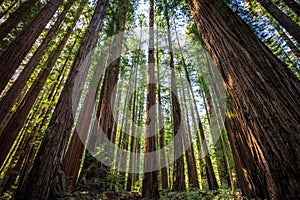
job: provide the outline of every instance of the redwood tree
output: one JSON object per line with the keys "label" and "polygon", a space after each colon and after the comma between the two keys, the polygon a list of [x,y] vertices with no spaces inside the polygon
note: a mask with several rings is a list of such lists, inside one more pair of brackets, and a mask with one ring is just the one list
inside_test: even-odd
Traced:
{"label": "redwood tree", "polygon": [[[154,50],[154,0],[150,0],[149,21],[149,41],[148,54],[147,91],[146,107],[145,132],[144,152],[145,154],[144,159],[142,187],[142,196],[146,198],[155,199],[159,199],[158,186],[158,171],[150,171],[156,168],[158,164],[157,157],[159,155],[149,156],[149,153],[156,151],[156,139],[155,135],[156,125],[156,119],[154,118],[156,115],[154,109],[152,107],[155,106],[156,99],[155,96],[155,78],[154,69],[155,65]],[[153,109],[150,113],[151,108]]]}
{"label": "redwood tree", "polygon": [[26,119],[33,105],[44,86],[48,77],[50,74],[54,66],[56,61],[59,57],[59,56],[71,34],[74,26],[75,26],[83,8],[82,5],[79,9],[77,16],[74,20],[73,27],[69,27],[65,35],[57,47],[56,51],[47,59],[46,64],[46,68],[42,69],[39,73],[36,79],[29,89],[16,111],[14,112],[3,130],[0,135],[0,144],[2,148],[0,159],[0,166],[2,165],[10,149],[18,135],[19,132],[22,128],[26,121]]}
{"label": "redwood tree", "polygon": [[47,24],[51,19],[58,8],[62,4],[63,0],[52,0],[47,3],[44,7],[37,15],[26,29],[12,42],[4,53],[0,57],[0,93],[4,89],[10,79],[13,75],[20,64],[27,54],[42,31],[43,31]]}
{"label": "redwood tree", "polygon": [[174,163],[173,180],[173,189],[176,191],[181,191],[185,190],[185,184],[184,165],[183,148],[183,144],[186,139],[183,126],[182,124],[183,122],[182,118],[181,109],[178,97],[178,93],[176,83],[176,79],[174,65],[174,59],[170,27],[168,5],[166,1],[164,1],[165,6],[165,10],[164,14],[166,19],[167,25],[168,52],[170,61],[170,79],[171,95],[172,113],[172,117],[174,125],[173,126],[173,135],[179,137],[174,142],[174,155],[176,159]]}
{"label": "redwood tree", "polygon": [[59,166],[59,161],[61,158],[63,150],[69,138],[71,129],[74,122],[72,103],[72,95],[75,82],[75,78],[79,75],[77,71],[86,71],[88,61],[89,61],[93,48],[96,42],[99,30],[108,4],[108,0],[99,0],[97,4],[92,18],[74,61],[73,61],[69,75],[52,116],[51,120],[46,130],[44,138],[31,171],[22,188],[22,192],[18,193],[17,199],[47,199],[50,192],[50,188],[53,178],[54,178]]}
{"label": "redwood tree", "polygon": [[24,67],[24,68],[20,74],[17,79],[8,90],[5,94],[5,96],[1,99],[0,104],[0,124],[3,124],[4,120],[6,120],[8,114],[9,114],[17,99],[20,95],[28,80],[32,74],[32,73],[37,66],[40,60],[40,59],[47,48],[53,37],[61,24],[65,18],[69,10],[72,5],[74,0],[71,0],[73,1],[69,1],[65,6],[64,9],[48,32],[44,39],[28,62]]}
{"label": "redwood tree", "polygon": [[[211,55],[222,76],[225,87],[231,101],[231,105],[241,137],[237,137],[235,143],[231,143],[232,149],[240,149],[248,158],[245,165],[236,165],[237,172],[241,174],[243,178],[239,180],[243,193],[247,196],[253,198],[284,199],[299,199],[300,184],[299,180],[300,172],[299,124],[300,120],[300,83],[293,73],[254,35],[250,29],[223,1],[215,0],[192,0],[188,3],[203,44]],[[228,135],[234,137],[234,133],[229,130]],[[239,159],[235,155],[234,160]]]}

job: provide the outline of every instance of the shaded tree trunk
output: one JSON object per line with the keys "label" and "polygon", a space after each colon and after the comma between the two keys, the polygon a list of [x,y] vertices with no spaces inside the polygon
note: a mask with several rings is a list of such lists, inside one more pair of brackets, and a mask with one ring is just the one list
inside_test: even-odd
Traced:
{"label": "shaded tree trunk", "polygon": [[34,7],[34,6],[37,1],[35,0],[28,0],[24,2],[23,2],[16,11],[9,16],[0,26],[0,40],[1,42],[6,35],[14,28],[18,25],[18,24],[23,18],[25,16],[29,13],[32,7]]}
{"label": "shaded tree trunk", "polygon": [[[129,169],[131,169],[135,168],[134,163],[134,147],[137,141],[135,137],[136,135],[136,126],[135,126],[137,119],[136,117],[137,113],[137,108],[136,110],[137,104],[137,91],[136,93],[137,88],[138,70],[140,62],[140,56],[142,37],[142,26],[141,29],[139,42],[139,46],[136,60],[134,61],[135,71],[134,82],[133,95],[132,109],[131,107],[132,112],[131,125],[131,133],[130,140],[131,138],[130,149],[130,154]],[[130,192],[133,184],[133,177],[132,170],[129,170],[128,172],[128,176],[126,190]]]}
{"label": "shaded tree trunk", "polygon": [[[225,142],[223,134],[224,132],[224,128],[222,118],[225,114],[225,110],[223,107],[224,103],[221,98],[219,85],[216,84],[217,79],[216,79],[212,65],[210,59],[209,61],[208,53],[204,50],[205,57],[209,75],[212,81],[212,86],[209,88],[205,81],[203,76],[200,77],[200,81],[202,85],[203,89],[201,90],[204,104],[206,111],[208,120],[210,125],[210,129],[212,137],[213,142],[215,146],[216,155],[217,159],[220,183],[224,185],[227,184],[229,188],[232,184],[231,183],[230,167],[228,158],[227,153],[228,153]],[[214,105],[211,103],[214,102]]]}
{"label": "shaded tree trunk", "polygon": [[185,87],[183,83],[183,80],[180,72],[181,88],[181,95],[183,99],[184,103],[184,107],[186,115],[186,122],[188,137],[187,137],[184,145],[190,145],[189,149],[188,147],[185,153],[188,170],[188,176],[189,186],[196,188],[200,188],[199,186],[198,173],[197,175],[196,162],[194,152],[193,142],[192,139],[191,126],[190,124],[187,104],[188,100],[187,100],[185,91]]}
{"label": "shaded tree trunk", "polygon": [[[237,173],[243,176],[239,181],[243,194],[251,198],[286,199],[295,199],[299,197],[300,185],[298,177],[300,177],[299,142],[299,131],[300,107],[299,103],[300,93],[299,81],[286,65],[276,58],[264,44],[254,35],[246,24],[221,1],[193,0],[188,3],[204,45],[211,55],[222,76],[227,93],[232,101],[231,105],[236,118],[237,126],[241,132],[235,143],[230,142],[233,150],[242,146],[243,150],[241,154],[247,165],[236,165]],[[228,132],[229,137],[235,134]],[[238,162],[238,156],[233,158]]]}
{"label": "shaded tree trunk", "polygon": [[65,173],[67,177],[70,177],[70,189],[73,189],[76,183],[80,168],[82,158],[83,158],[84,149],[88,134],[95,104],[98,90],[101,81],[104,68],[104,62],[108,54],[108,50],[104,50],[106,51],[102,52],[100,58],[97,63],[96,69],[94,70],[94,74],[92,79],[84,102],[78,118],[77,124],[74,130],[70,145],[65,155],[63,160],[62,169]]}
{"label": "shaded tree trunk", "polygon": [[[99,29],[100,29],[106,8],[108,4],[108,0],[103,1],[99,0],[97,4],[92,18],[74,61],[72,64],[70,72],[58,102],[54,111],[50,122],[48,126],[43,140],[32,169],[24,184],[22,192],[18,193],[17,199],[47,199],[49,195],[51,183],[59,167],[59,161],[61,158],[63,149],[65,148],[66,143],[69,138],[71,129],[74,122],[73,110],[72,105],[72,95],[76,77],[78,77],[78,71],[86,71],[87,64],[90,59],[92,51],[97,39]],[[73,105],[76,109],[78,105]]]}
{"label": "shaded tree trunk", "polygon": [[[2,151],[0,158],[0,166],[2,165],[5,159],[19,132],[22,128],[25,123],[27,117],[35,101],[43,88],[43,87],[59,56],[68,39],[72,32],[73,27],[69,27],[66,34],[58,46],[54,54],[47,59],[46,64],[47,68],[41,70],[36,79],[32,85],[24,98],[21,103],[21,104],[13,114],[10,120],[3,130],[2,134],[0,134],[0,144]],[[74,27],[82,11],[82,6],[76,19],[74,19]]]}
{"label": "shaded tree trunk", "polygon": [[[120,2],[118,14],[118,20],[115,25],[116,29],[114,30],[115,34],[115,38],[113,39],[110,54],[108,60],[108,66],[106,70],[100,96],[100,99],[97,112],[98,124],[94,133],[98,134],[100,126],[106,136],[111,140],[112,136],[114,122],[112,108],[113,96],[113,92],[117,85],[118,81],[120,62],[120,58],[122,49],[123,39],[123,32],[125,28],[126,21],[126,17],[128,6],[128,0],[124,0]],[[95,143],[96,146],[91,146],[91,149],[95,149],[98,144]]]}
{"label": "shaded tree trunk", "polygon": [[173,190],[178,191],[182,191],[186,188],[185,184],[184,165],[183,148],[184,140],[186,140],[185,133],[183,126],[183,122],[182,118],[181,109],[178,98],[178,93],[176,83],[175,71],[174,66],[174,61],[172,45],[171,38],[170,25],[169,21],[168,6],[166,1],[164,1],[165,7],[165,16],[167,24],[168,49],[168,51],[170,62],[170,68],[171,100],[172,108],[173,130],[173,135],[178,138],[174,142],[174,158],[176,159],[174,163],[173,180]]}
{"label": "shaded tree trunk", "polygon": [[42,31],[43,31],[45,27],[61,4],[62,4],[63,0],[50,0],[44,7],[37,15],[30,24],[10,45],[7,49],[0,57],[0,92],[2,92],[5,87],[10,79],[13,75],[18,67],[29,51]]}
{"label": "shaded tree trunk", "polygon": [[159,199],[158,184],[158,171],[156,170],[158,165],[158,155],[154,154],[149,154],[156,151],[156,139],[155,135],[156,125],[156,121],[155,117],[156,115],[154,107],[156,102],[155,93],[156,86],[155,81],[154,69],[155,65],[154,50],[154,0],[150,0],[149,21],[149,40],[148,55],[147,90],[146,108],[145,129],[144,154],[143,174],[142,185],[142,197],[152,199]]}
{"label": "shaded tree trunk", "polygon": [[40,60],[41,56],[42,56],[53,37],[55,33],[64,19],[71,6],[73,2],[74,1],[69,1],[66,5],[64,9],[57,19],[55,23],[48,32],[42,43],[39,46],[29,61],[25,66],[21,73],[18,77],[17,79],[12,85],[1,100],[0,103],[0,124],[3,124],[8,115],[15,103],[17,99],[20,95],[22,91],[22,90],[25,86],[35,68],[38,64]]}

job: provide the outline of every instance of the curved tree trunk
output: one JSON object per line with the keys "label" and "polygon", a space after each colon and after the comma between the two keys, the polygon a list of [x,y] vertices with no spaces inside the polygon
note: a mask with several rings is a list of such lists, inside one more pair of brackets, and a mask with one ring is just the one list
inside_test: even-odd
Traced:
{"label": "curved tree trunk", "polygon": [[[236,165],[237,173],[244,177],[239,179],[243,193],[247,196],[253,198],[282,199],[295,199],[299,198],[300,185],[299,180],[300,174],[300,147],[299,131],[300,117],[300,83],[294,74],[253,34],[248,26],[234,13],[227,6],[223,1],[211,0],[191,0],[189,6],[204,45],[211,55],[222,76],[224,85],[231,100],[231,104],[241,136],[236,138],[236,143],[231,143],[232,149],[243,147],[242,156],[246,165]],[[234,137],[234,133],[229,131],[228,135]],[[235,161],[239,159],[234,157]]]}

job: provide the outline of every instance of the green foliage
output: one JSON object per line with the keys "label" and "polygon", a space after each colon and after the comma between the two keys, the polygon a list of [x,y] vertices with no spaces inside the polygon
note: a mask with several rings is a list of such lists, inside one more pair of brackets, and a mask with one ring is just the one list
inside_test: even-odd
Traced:
{"label": "green foliage", "polygon": [[161,196],[161,200],[204,200],[208,199],[215,200],[228,200],[245,199],[247,198],[241,197],[239,192],[235,192],[235,193],[230,190],[226,189],[221,189],[210,191],[202,191],[198,189],[194,188],[188,188],[187,190],[182,192],[166,191],[162,192]]}

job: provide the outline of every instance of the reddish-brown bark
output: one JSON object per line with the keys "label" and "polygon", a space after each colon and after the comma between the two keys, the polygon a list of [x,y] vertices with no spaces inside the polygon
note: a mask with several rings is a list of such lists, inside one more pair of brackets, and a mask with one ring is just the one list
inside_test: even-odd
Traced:
{"label": "reddish-brown bark", "polygon": [[7,49],[0,57],[0,92],[2,92],[5,87],[10,79],[13,75],[20,64],[35,42],[38,37],[52,17],[61,4],[62,4],[63,0],[53,0],[48,2],[40,12],[33,20],[30,24],[10,45]]}
{"label": "reddish-brown bark", "polygon": [[62,152],[69,138],[71,129],[74,122],[73,110],[72,105],[76,107],[78,105],[73,105],[72,100],[72,95],[75,83],[75,79],[77,76],[79,70],[83,72],[87,70],[87,64],[90,58],[93,48],[96,43],[98,35],[105,11],[108,4],[108,0],[103,1],[99,0],[97,3],[94,13],[86,33],[80,46],[74,61],[72,64],[70,72],[66,82],[47,129],[43,140],[32,169],[24,184],[22,191],[18,194],[17,199],[47,199],[49,195],[52,181],[59,167],[59,161],[62,156]]}
{"label": "reddish-brown bark", "polygon": [[[295,199],[299,197],[300,185],[299,181],[300,173],[299,147],[300,141],[299,137],[300,109],[299,101],[300,97],[300,83],[293,73],[252,33],[250,29],[233,11],[229,9],[223,1],[209,0],[193,0],[188,3],[204,45],[211,55],[223,79],[223,83],[231,101],[231,108],[235,119],[235,124],[239,134],[228,131],[228,135],[235,138],[235,143],[231,142],[232,150],[239,149],[244,165],[236,165],[237,174],[242,174],[239,180],[243,193],[250,198],[289,199]],[[239,159],[235,154],[234,158],[238,163]]]}
{"label": "reddish-brown bark", "polygon": [[157,157],[158,155],[151,156],[150,152],[156,151],[156,137],[155,135],[156,125],[154,117],[156,115],[155,111],[151,111],[150,115],[150,110],[155,104],[156,99],[155,96],[155,87],[156,89],[154,70],[155,63],[154,52],[154,0],[150,0],[149,21],[149,36],[148,59],[147,85],[146,111],[145,128],[144,154],[144,158],[142,186],[142,196],[146,198],[153,199],[159,199],[158,184],[158,173],[157,168],[158,162]]}

